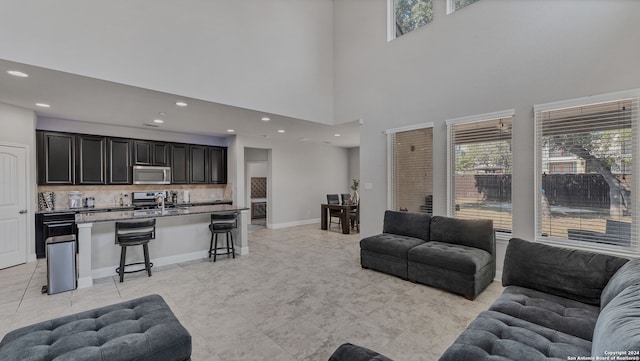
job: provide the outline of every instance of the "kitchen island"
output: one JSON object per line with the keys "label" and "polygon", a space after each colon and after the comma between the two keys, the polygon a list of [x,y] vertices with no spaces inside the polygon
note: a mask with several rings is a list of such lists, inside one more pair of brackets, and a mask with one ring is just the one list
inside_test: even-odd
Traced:
{"label": "kitchen island", "polygon": [[[166,209],[130,210],[103,212],[81,213],[76,214],[75,222],[78,228],[78,288],[93,286],[93,279],[116,275],[115,270],[119,265],[120,247],[115,242],[115,222],[120,221],[156,218],[156,238],[149,243],[150,258],[155,267],[208,257],[210,234],[208,227],[210,223],[210,213],[239,212],[238,228],[234,233],[234,239],[236,254],[243,255],[249,252],[247,226],[249,222],[248,208],[240,208],[222,203],[221,205],[204,205]],[[142,252],[134,252],[127,253],[127,263],[142,259]]]}

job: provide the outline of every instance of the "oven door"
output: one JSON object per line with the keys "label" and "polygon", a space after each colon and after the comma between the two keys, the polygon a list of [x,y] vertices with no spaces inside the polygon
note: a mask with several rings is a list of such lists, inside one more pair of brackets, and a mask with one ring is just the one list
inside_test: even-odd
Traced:
{"label": "oven door", "polygon": [[170,184],[171,180],[171,168],[169,167],[138,166],[133,166],[133,184]]}

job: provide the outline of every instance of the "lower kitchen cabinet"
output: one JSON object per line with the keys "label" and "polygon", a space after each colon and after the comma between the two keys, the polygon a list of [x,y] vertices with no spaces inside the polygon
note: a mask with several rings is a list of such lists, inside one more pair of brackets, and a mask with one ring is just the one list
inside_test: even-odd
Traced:
{"label": "lower kitchen cabinet", "polygon": [[36,235],[35,240],[36,258],[46,258],[46,239],[50,237],[63,235],[74,234],[77,238],[78,231],[75,222],[75,212],[59,212],[61,213],[41,214],[36,214]]}

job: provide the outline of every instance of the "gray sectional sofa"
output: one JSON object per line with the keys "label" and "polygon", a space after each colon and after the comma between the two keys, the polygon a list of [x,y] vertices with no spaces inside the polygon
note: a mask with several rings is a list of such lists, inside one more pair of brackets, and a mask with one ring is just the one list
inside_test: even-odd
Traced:
{"label": "gray sectional sofa", "polygon": [[491,220],[466,220],[437,216],[432,217],[427,214],[391,211],[387,210],[384,216],[383,233],[361,239],[361,267],[388,273],[408,280],[444,289],[473,299],[495,278],[495,234]]}
{"label": "gray sectional sofa", "polygon": [[[482,361],[593,360],[640,360],[640,259],[629,259],[589,252],[550,246],[512,238],[507,248],[502,280],[505,290],[487,311],[482,312],[441,356],[440,361]],[[351,361],[350,355],[344,353],[334,361]]]}

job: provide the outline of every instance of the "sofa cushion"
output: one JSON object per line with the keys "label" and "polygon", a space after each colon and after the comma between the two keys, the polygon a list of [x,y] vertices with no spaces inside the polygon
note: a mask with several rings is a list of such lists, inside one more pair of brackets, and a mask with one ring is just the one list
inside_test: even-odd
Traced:
{"label": "sofa cushion", "polygon": [[145,361],[180,360],[189,360],[191,353],[191,336],[176,318],[162,298],[158,294],[144,297],[27,326],[8,333],[0,343],[0,361],[27,360],[33,361],[58,360],[108,360],[112,361],[125,360]]}
{"label": "sofa cushion", "polygon": [[384,216],[383,233],[387,233],[422,239],[424,242],[429,241],[429,233],[431,218],[432,217],[425,213],[418,213],[402,212],[387,210]]}
{"label": "sofa cushion", "polygon": [[514,285],[529,288],[593,305],[599,305],[602,291],[613,274],[628,260],[623,258],[584,251],[568,249],[530,242],[513,237],[509,242],[505,256],[502,281],[504,286]]}
{"label": "sofa cushion", "polygon": [[633,259],[622,266],[609,280],[602,292],[601,299],[601,308],[603,308],[615,297],[626,288],[631,285],[640,283],[640,259]]}
{"label": "sofa cushion", "polygon": [[416,246],[425,243],[422,239],[394,234],[384,233],[364,238],[360,242],[360,246],[362,250],[384,254],[393,256],[398,258],[407,259],[408,250]]}
{"label": "sofa cushion", "polygon": [[590,341],[593,336],[593,331],[600,311],[599,307],[590,305],[530,289],[514,286],[508,286],[500,297],[491,305],[490,310],[496,311],[516,317],[539,325]]}
{"label": "sofa cushion", "polygon": [[[592,357],[611,355],[611,352],[627,352],[624,356],[629,356],[636,360],[639,355],[640,347],[640,303],[640,285],[636,284],[626,288],[608,303],[602,310],[595,327],[593,340]],[[636,352],[630,355],[628,352]]]}
{"label": "sofa cushion", "polygon": [[497,360],[504,361],[508,360],[521,361],[559,360],[566,361],[571,357],[591,355],[591,342],[505,314],[494,311],[484,311],[474,320],[441,357],[439,361],[476,361]]}
{"label": "sofa cushion", "polygon": [[491,254],[495,254],[495,235],[493,227],[493,222],[490,220],[474,220],[460,219],[438,216],[434,216],[431,221],[429,240],[461,245],[485,250]]}
{"label": "sofa cushion", "polygon": [[378,353],[367,348],[349,343],[345,343],[338,347],[330,357],[328,361],[392,361],[392,360]]}
{"label": "sofa cushion", "polygon": [[486,251],[476,248],[434,241],[430,241],[417,246],[409,250],[408,255],[408,260],[458,272],[468,274],[474,274],[487,265],[492,262],[492,256]]}

